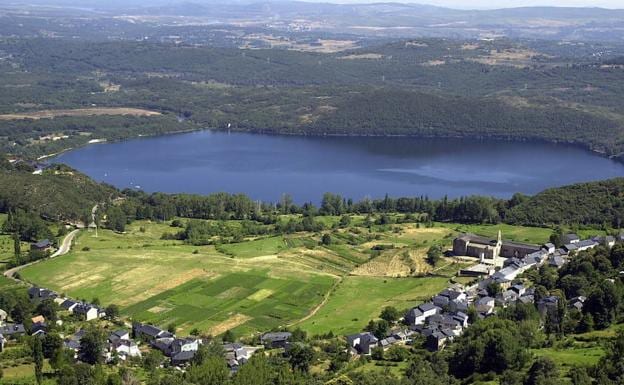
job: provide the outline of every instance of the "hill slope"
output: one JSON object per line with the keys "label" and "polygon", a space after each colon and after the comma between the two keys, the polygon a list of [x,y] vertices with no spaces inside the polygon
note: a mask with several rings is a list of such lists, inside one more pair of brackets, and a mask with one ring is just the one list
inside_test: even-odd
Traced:
{"label": "hill slope", "polygon": [[615,227],[620,227],[624,212],[624,177],[610,180],[579,184],[546,190],[532,197],[526,201],[512,208],[508,214],[506,221],[510,223],[518,223],[538,225],[543,224],[597,224],[606,223]]}
{"label": "hill slope", "polygon": [[57,220],[79,220],[89,213],[94,205],[104,202],[118,195],[118,191],[112,187],[95,182],[87,176],[65,166],[56,166],[47,170],[40,175],[34,175],[28,172],[23,172],[0,170],[0,211],[5,212],[9,209],[20,208],[38,212],[45,218]]}

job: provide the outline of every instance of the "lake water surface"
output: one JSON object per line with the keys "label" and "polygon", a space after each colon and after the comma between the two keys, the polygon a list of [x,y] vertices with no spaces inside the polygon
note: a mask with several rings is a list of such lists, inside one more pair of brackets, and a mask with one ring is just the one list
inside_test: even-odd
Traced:
{"label": "lake water surface", "polygon": [[131,140],[117,143],[93,145],[62,154],[54,161],[66,163],[99,181],[104,181],[120,188],[135,187],[148,191],[200,193],[205,194],[215,192],[245,193],[255,199],[277,202],[283,193],[290,193],[297,202],[318,202],[324,192],[332,192],[356,199],[383,197],[386,193],[393,197],[426,195],[433,198],[462,196],[474,194],[509,197],[516,192],[532,194],[548,188],[572,183],[624,176],[624,165],[572,146],[539,143],[406,138],[273,136],[237,133],[233,134],[202,131],[191,133]]}

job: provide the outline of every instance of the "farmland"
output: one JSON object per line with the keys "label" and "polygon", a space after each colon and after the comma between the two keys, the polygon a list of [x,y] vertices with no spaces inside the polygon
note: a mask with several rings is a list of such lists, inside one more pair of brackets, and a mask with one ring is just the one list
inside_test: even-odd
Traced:
{"label": "farmland", "polygon": [[103,303],[115,303],[122,306],[126,315],[163,324],[176,323],[182,331],[197,327],[207,332],[241,326],[245,331],[275,327],[301,316],[319,302],[336,278],[328,274],[316,272],[306,267],[278,259],[276,255],[258,256],[254,258],[235,258],[219,253],[213,246],[195,247],[176,241],[160,241],[154,234],[161,234],[166,225],[140,223],[130,228],[127,234],[117,234],[102,229],[97,238],[91,233],[83,233],[78,240],[74,251],[66,256],[35,265],[23,271],[24,278],[79,299],[90,300],[97,297]]}
{"label": "farmland", "polygon": [[[180,240],[162,239],[161,235],[175,232],[170,222],[137,221],[127,227],[123,234],[101,229],[97,237],[94,232],[82,231],[70,254],[28,267],[20,275],[29,282],[56,290],[73,298],[90,301],[96,298],[102,303],[120,305],[123,316],[164,326],[175,325],[180,333],[196,329],[206,334],[219,335],[230,329],[237,335],[249,335],[255,332],[291,325],[298,326],[312,334],[332,332],[344,334],[359,331],[387,305],[403,310],[420,303],[445,287],[461,266],[446,257],[433,267],[425,262],[427,248],[434,243],[449,248],[457,226],[437,224],[425,229],[414,223],[363,227],[364,218],[354,216],[351,226],[331,230],[249,238],[242,242],[200,246],[194,246]],[[547,237],[547,230],[506,226],[504,231],[517,238],[537,240],[542,234]],[[496,232],[495,227],[465,229],[489,235]],[[321,220],[328,229],[340,218],[327,216]],[[325,245],[321,242],[321,234],[330,234],[331,242]],[[223,226],[237,226],[236,221],[228,221]]]}
{"label": "farmland", "polygon": [[448,279],[443,277],[387,279],[378,277],[364,277],[348,276],[341,282],[326,304],[315,315],[298,326],[312,334],[321,334],[331,331],[335,334],[343,334],[359,332],[367,324],[369,320],[377,317],[381,309],[386,306],[393,306],[399,309],[404,309],[424,301],[447,286]]}

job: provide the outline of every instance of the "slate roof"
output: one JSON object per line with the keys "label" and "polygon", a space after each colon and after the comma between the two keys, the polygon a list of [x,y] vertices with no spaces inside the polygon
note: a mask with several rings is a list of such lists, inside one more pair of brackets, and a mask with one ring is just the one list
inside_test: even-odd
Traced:
{"label": "slate roof", "polygon": [[575,242],[580,240],[580,237],[576,234],[571,233],[563,236],[563,239],[564,243],[570,243]]}
{"label": "slate roof", "polygon": [[484,237],[469,233],[465,233],[467,234],[462,235],[459,239],[473,243],[487,245],[496,245],[498,240],[485,237]]}
{"label": "slate roof", "polygon": [[69,349],[75,350],[79,350],[80,348],[80,341],[71,339],[64,342],[65,347]]}
{"label": "slate roof", "polygon": [[93,309],[98,310],[95,306],[87,304],[78,304],[73,310],[74,313],[77,314],[86,314]]}
{"label": "slate roof", "polygon": [[594,241],[590,239],[586,239],[588,240],[579,241],[581,242],[576,243],[577,248],[590,247],[597,246],[597,243]]}
{"label": "slate roof", "polygon": [[193,359],[196,353],[195,351],[183,351],[176,354],[172,357],[172,361],[176,363],[183,363],[188,362]]}
{"label": "slate roof", "polygon": [[459,297],[464,293],[460,291],[448,289],[444,289],[440,294],[442,296],[448,297],[451,300],[457,299]]}
{"label": "slate roof", "polygon": [[157,337],[161,337],[165,338],[172,337],[172,334],[159,328],[152,325],[146,324],[139,324],[135,326],[135,330],[137,333],[146,335],[150,337],[156,338]]}
{"label": "slate roof", "polygon": [[432,303],[424,303],[418,306],[418,308],[424,313],[428,311],[435,310],[440,310],[440,308],[436,306]]}
{"label": "slate roof", "polygon": [[40,241],[33,244],[33,246],[40,249],[44,249],[52,246],[52,243],[47,239],[43,239],[45,240],[40,240]]}
{"label": "slate roof", "polygon": [[288,332],[271,332],[269,333],[265,333],[265,334],[261,336],[261,342],[264,343],[283,342],[288,340],[292,335],[292,333]]}
{"label": "slate roof", "polygon": [[65,309],[67,310],[78,304],[78,302],[68,299],[67,299],[61,303],[60,306]]}
{"label": "slate roof", "polygon": [[16,334],[23,334],[25,333],[25,329],[23,324],[12,324],[8,323],[0,327],[0,334],[5,335],[3,336],[8,336]]}

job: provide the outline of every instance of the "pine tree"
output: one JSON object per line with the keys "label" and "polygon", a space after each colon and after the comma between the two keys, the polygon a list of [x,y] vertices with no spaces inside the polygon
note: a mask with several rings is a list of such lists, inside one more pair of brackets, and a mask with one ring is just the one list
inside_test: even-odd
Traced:
{"label": "pine tree", "polygon": [[19,236],[17,232],[16,231],[13,235],[14,247],[14,253],[17,264],[19,265],[21,261],[21,241]]}
{"label": "pine tree", "polygon": [[44,359],[42,345],[40,338],[35,337],[33,341],[33,359],[35,367],[35,375],[37,383],[39,385],[42,383],[43,377],[43,365]]}

